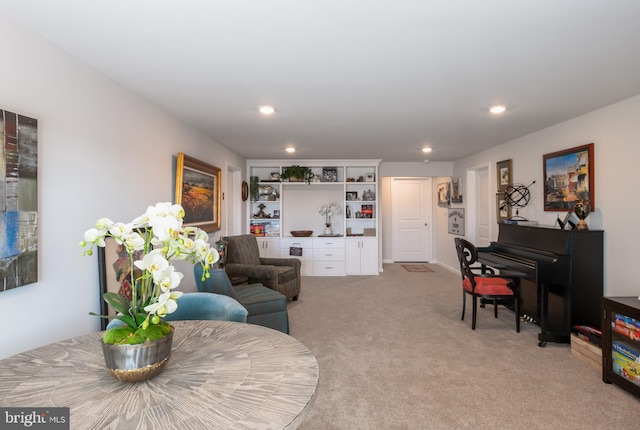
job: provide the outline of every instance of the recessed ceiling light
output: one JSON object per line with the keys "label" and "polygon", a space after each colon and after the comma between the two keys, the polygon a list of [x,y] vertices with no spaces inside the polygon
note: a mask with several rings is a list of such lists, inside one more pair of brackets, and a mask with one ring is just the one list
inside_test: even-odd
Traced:
{"label": "recessed ceiling light", "polygon": [[264,106],[260,106],[259,108],[259,112],[264,115],[271,115],[275,112],[275,108],[271,106],[266,105]]}
{"label": "recessed ceiling light", "polygon": [[297,150],[293,147],[287,147],[286,150],[286,152],[291,153],[293,153]]}
{"label": "recessed ceiling light", "polygon": [[489,108],[489,111],[493,114],[500,114],[506,111],[506,107],[502,105],[497,105]]}
{"label": "recessed ceiling light", "polygon": [[430,153],[432,150],[432,148],[428,147],[424,147],[422,150],[423,153]]}

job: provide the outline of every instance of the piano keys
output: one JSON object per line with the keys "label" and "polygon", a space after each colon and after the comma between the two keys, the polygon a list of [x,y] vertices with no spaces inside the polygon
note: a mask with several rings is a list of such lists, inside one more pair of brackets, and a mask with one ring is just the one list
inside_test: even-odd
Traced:
{"label": "piano keys", "polygon": [[499,269],[503,274],[516,276],[520,279],[521,299],[520,310],[523,319],[540,325],[541,330],[538,336],[539,346],[545,346],[547,342],[569,343],[572,325],[585,325],[601,329],[600,300],[603,294],[603,231],[595,230],[563,230],[540,226],[523,226],[515,224],[500,224],[498,239],[487,247],[478,249],[479,253],[478,262]]}

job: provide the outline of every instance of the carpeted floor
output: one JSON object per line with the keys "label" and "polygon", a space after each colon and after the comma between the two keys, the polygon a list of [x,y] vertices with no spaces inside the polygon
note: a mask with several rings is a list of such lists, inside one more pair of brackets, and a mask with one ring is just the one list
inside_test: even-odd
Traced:
{"label": "carpeted floor", "polygon": [[320,366],[320,380],[315,404],[301,426],[300,430],[417,429],[422,430],[475,429],[544,430],[637,429],[640,401],[616,386],[603,383],[599,372],[571,354],[569,344],[549,344],[545,349],[537,346],[538,326],[523,323],[521,333],[515,333],[512,312],[501,308],[498,319],[493,318],[492,308],[479,309],[477,330],[471,331],[469,318],[460,321],[462,296],[459,275],[432,264],[433,272],[426,276],[406,271],[400,264],[386,264],[381,276],[304,277],[299,300],[288,305],[292,336],[296,337],[314,353]]}
{"label": "carpeted floor", "polygon": [[434,271],[427,266],[428,265],[422,264],[403,264],[401,265],[406,271],[411,272],[432,272]]}

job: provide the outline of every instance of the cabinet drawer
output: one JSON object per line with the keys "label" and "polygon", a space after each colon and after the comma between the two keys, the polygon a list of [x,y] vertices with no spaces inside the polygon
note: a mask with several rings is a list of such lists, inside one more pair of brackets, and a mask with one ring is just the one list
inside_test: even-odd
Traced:
{"label": "cabinet drawer", "polygon": [[344,238],[314,238],[313,241],[313,246],[314,250],[317,249],[329,249],[344,248],[345,246]]}
{"label": "cabinet drawer", "polygon": [[343,261],[337,261],[335,262],[313,262],[313,276],[345,276],[345,266]]}
{"label": "cabinet drawer", "polygon": [[293,246],[297,247],[308,248],[312,248],[312,238],[300,238],[288,237],[284,237],[280,239],[280,244],[281,248],[288,248]]}
{"label": "cabinet drawer", "polygon": [[317,249],[313,248],[313,261],[344,261],[345,255],[345,249]]}

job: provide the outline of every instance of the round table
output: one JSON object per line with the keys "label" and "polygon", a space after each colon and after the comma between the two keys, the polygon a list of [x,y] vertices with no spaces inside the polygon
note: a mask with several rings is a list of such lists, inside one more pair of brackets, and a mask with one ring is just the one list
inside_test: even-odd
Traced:
{"label": "round table", "polygon": [[0,361],[0,404],[4,407],[69,407],[71,429],[111,428],[116,429],[143,428],[176,429],[296,429],[309,411],[315,398],[319,374],[318,361],[305,346],[289,335],[260,326],[234,322],[212,321],[174,321],[175,331],[171,359],[161,374],[141,383],[121,383],[105,371],[99,333],[94,333],[44,346]]}

